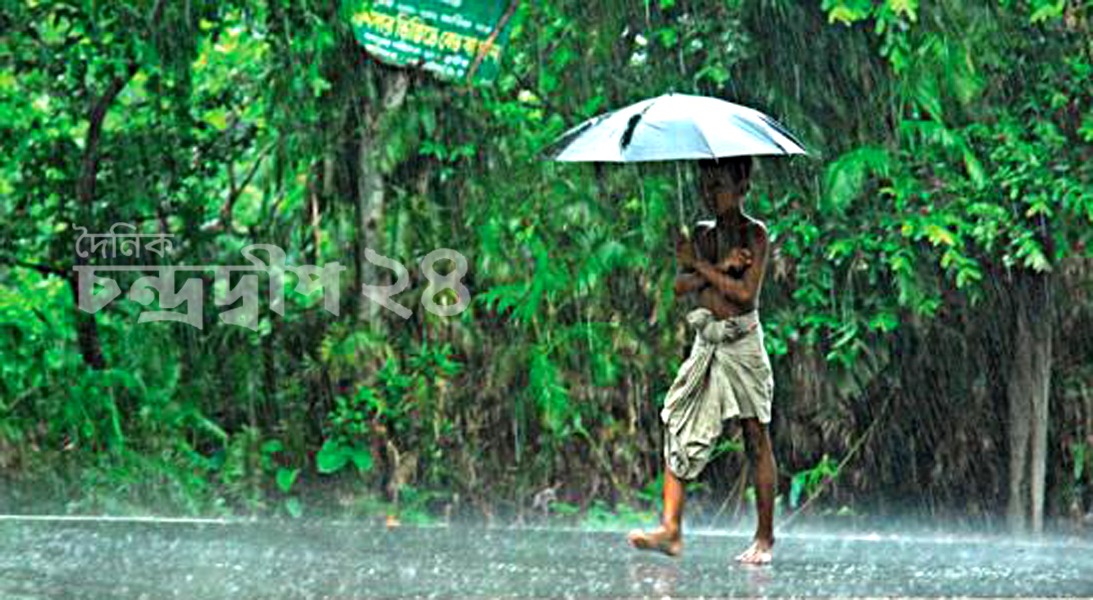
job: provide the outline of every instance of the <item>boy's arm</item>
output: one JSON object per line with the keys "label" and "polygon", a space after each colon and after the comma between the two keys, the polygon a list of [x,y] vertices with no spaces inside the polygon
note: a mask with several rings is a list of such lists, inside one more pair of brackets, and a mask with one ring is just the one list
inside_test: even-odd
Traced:
{"label": "boy's arm", "polygon": [[676,256],[678,268],[674,287],[676,296],[689,294],[701,290],[709,284],[705,277],[695,272],[694,267],[695,258],[694,243],[685,233],[676,239]]}
{"label": "boy's arm", "polygon": [[675,294],[678,296],[684,295],[699,291],[704,288],[709,284],[705,277],[696,272],[691,270],[678,272],[675,278]]}
{"label": "boy's arm", "polygon": [[752,304],[760,288],[765,270],[768,247],[767,233],[765,228],[760,228],[750,247],[753,258],[753,262],[744,274],[742,279],[734,279],[707,261],[700,259],[694,260],[694,270],[732,302],[739,305],[748,305]]}

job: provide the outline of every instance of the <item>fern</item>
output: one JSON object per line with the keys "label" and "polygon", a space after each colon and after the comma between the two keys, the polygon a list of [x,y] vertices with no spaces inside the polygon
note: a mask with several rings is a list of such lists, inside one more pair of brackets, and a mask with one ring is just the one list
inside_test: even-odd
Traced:
{"label": "fern", "polygon": [[571,424],[574,417],[569,395],[558,369],[550,357],[548,348],[539,345],[532,354],[529,370],[529,384],[528,391],[535,400],[543,422],[547,429],[560,438],[567,437],[571,432]]}

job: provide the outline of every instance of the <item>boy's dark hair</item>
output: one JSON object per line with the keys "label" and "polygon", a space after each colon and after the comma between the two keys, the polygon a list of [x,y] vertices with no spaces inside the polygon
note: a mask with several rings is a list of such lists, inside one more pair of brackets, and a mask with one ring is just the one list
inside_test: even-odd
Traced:
{"label": "boy's dark hair", "polygon": [[726,174],[735,182],[739,182],[751,176],[753,164],[752,156],[751,155],[739,156],[699,160],[698,165],[701,170],[711,170]]}

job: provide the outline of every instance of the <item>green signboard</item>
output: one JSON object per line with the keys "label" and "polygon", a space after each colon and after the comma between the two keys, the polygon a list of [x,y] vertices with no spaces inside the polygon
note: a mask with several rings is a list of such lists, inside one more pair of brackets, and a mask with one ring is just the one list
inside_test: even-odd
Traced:
{"label": "green signboard", "polygon": [[446,79],[467,80],[469,72],[475,81],[491,81],[498,72],[500,58],[507,40],[507,25],[515,5],[507,0],[352,0],[350,18],[356,38],[376,58],[390,64],[422,68]]}

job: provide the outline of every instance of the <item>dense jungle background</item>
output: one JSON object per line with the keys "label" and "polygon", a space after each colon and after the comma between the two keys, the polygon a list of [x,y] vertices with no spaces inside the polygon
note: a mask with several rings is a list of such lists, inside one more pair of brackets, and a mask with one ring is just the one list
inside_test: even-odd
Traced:
{"label": "dense jungle background", "polygon": [[[761,307],[777,384],[772,432],[780,468],[779,511],[843,517],[918,514],[1007,523],[1015,530],[1093,527],[1093,129],[1093,1],[821,0],[633,0],[517,2],[497,80],[473,85],[379,64],[355,41],[347,23],[366,3],[307,0],[2,0],[0,24],[0,512],[12,513],[348,515],[413,522],[463,517],[596,523],[648,520],[657,509],[661,446],[658,407],[691,341],[680,320],[688,305],[672,297],[674,231],[702,216],[690,164],[566,165],[541,160],[540,152],[557,135],[584,118],[668,91],[713,95],[758,108],[785,123],[811,151],[811,157],[759,159],[748,210],[770,226],[775,247]],[[218,320],[211,272],[205,272],[204,326],[137,322],[143,306],[123,296],[94,315],[76,309],[76,226],[103,233],[118,221],[177,237],[164,265],[235,265],[248,243],[279,244],[292,264],[342,263],[340,316],[324,312],[320,296],[297,294],[289,277],[283,318],[264,305],[256,332]],[[730,432],[693,494],[707,518],[741,516],[750,494],[740,437]],[[452,248],[467,256],[471,308],[451,318],[424,311],[421,258],[436,248]],[[414,312],[406,321],[360,296],[361,284],[394,282],[395,273],[365,259],[366,247],[407,265],[411,284],[394,299]]]}

